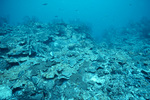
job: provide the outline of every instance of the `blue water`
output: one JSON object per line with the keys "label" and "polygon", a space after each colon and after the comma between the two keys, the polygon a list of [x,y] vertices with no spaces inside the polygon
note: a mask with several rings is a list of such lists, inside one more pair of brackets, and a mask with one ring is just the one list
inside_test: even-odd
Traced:
{"label": "blue water", "polygon": [[19,23],[22,22],[25,16],[34,17],[32,16],[37,17],[40,21],[45,22],[50,22],[53,20],[61,19],[67,22],[81,21],[87,24],[92,27],[94,36],[101,36],[100,34],[104,31],[102,30],[112,27],[122,27],[126,25],[127,23],[131,22],[135,22],[139,21],[142,17],[145,17],[150,18],[150,1],[148,0],[123,0],[125,1],[119,0],[1,0],[0,3],[0,16],[6,17],[6,15],[9,19],[9,22],[13,24]]}

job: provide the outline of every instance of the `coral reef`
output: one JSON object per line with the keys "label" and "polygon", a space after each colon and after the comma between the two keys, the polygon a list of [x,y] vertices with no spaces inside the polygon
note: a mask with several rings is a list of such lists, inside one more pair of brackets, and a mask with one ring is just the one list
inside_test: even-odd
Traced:
{"label": "coral reef", "polygon": [[[53,23],[45,24],[34,21],[32,23],[14,26],[6,25],[0,28],[0,92],[0,99],[19,100],[87,100],[150,100],[149,90],[150,92],[150,45],[147,39],[141,38],[141,33],[146,34],[149,32],[146,28],[147,26],[141,29],[135,25],[125,28],[118,32],[114,31],[109,31],[109,33],[101,43],[96,43],[92,38],[90,34],[90,30],[87,26],[81,25],[74,25],[63,23]],[[105,39],[109,39],[109,41]]]}

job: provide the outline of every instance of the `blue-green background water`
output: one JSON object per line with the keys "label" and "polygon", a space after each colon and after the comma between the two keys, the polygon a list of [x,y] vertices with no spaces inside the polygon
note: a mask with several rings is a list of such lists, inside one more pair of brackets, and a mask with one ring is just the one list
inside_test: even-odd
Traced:
{"label": "blue-green background water", "polygon": [[9,20],[9,23],[14,24],[22,22],[25,16],[33,17],[31,16],[37,17],[39,21],[46,22],[50,22],[54,20],[62,19],[66,22],[78,22],[80,21],[85,23],[92,27],[93,32],[94,36],[99,36],[99,39],[103,30],[109,28],[109,27],[113,27],[117,28],[125,26],[127,23],[131,22],[135,22],[139,21],[142,17],[145,17],[150,18],[150,0],[0,0],[0,16],[5,17],[7,16]]}

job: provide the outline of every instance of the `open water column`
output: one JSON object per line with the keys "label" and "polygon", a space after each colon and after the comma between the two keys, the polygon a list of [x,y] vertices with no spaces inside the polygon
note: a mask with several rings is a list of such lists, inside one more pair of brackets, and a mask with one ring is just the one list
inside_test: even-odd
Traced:
{"label": "open water column", "polygon": [[0,100],[150,100],[150,24],[150,0],[128,0],[124,1],[118,0],[43,0],[0,0]]}

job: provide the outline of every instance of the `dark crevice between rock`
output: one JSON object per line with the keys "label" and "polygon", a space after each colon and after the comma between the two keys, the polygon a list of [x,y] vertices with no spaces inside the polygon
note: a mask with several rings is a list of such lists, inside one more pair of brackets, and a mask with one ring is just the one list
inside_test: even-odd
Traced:
{"label": "dark crevice between rock", "polygon": [[0,55],[2,55],[10,51],[8,48],[0,48]]}
{"label": "dark crevice between rock", "polygon": [[17,62],[8,63],[10,64],[10,68],[12,66],[18,66],[20,64]]}
{"label": "dark crevice between rock", "polygon": [[150,82],[150,72],[147,72],[143,70],[141,70],[141,74],[142,73],[144,78],[149,82]]}
{"label": "dark crevice between rock", "polygon": [[13,55],[8,55],[8,57],[15,57],[13,58],[25,57],[29,56],[30,57],[34,57],[38,54],[36,52],[32,52],[32,54],[31,55],[27,54],[23,54]]}
{"label": "dark crevice between rock", "polygon": [[10,65],[5,69],[8,70],[14,66],[18,66],[20,64],[17,62],[13,62],[11,63],[7,63]]}
{"label": "dark crevice between rock", "polygon": [[126,64],[127,63],[119,62],[117,63],[120,64],[122,66]]}
{"label": "dark crevice between rock", "polygon": [[52,37],[49,37],[48,40],[44,41],[43,43],[48,45],[49,43],[53,42],[53,41]]}
{"label": "dark crevice between rock", "polygon": [[149,71],[149,73],[143,70],[141,70],[141,73],[145,75],[149,75],[150,73]]}
{"label": "dark crevice between rock", "polygon": [[145,78],[149,83],[150,81],[150,76],[148,76],[146,77]]}
{"label": "dark crevice between rock", "polygon": [[18,44],[21,46],[23,46],[27,44],[27,42],[23,42]]}
{"label": "dark crevice between rock", "polygon": [[55,82],[56,84],[54,85],[60,86],[64,83],[68,81],[68,79],[64,78],[60,78],[62,79],[56,79]]}
{"label": "dark crevice between rock", "polygon": [[16,94],[15,93],[22,90],[24,88],[18,87],[12,89],[12,94]]}

